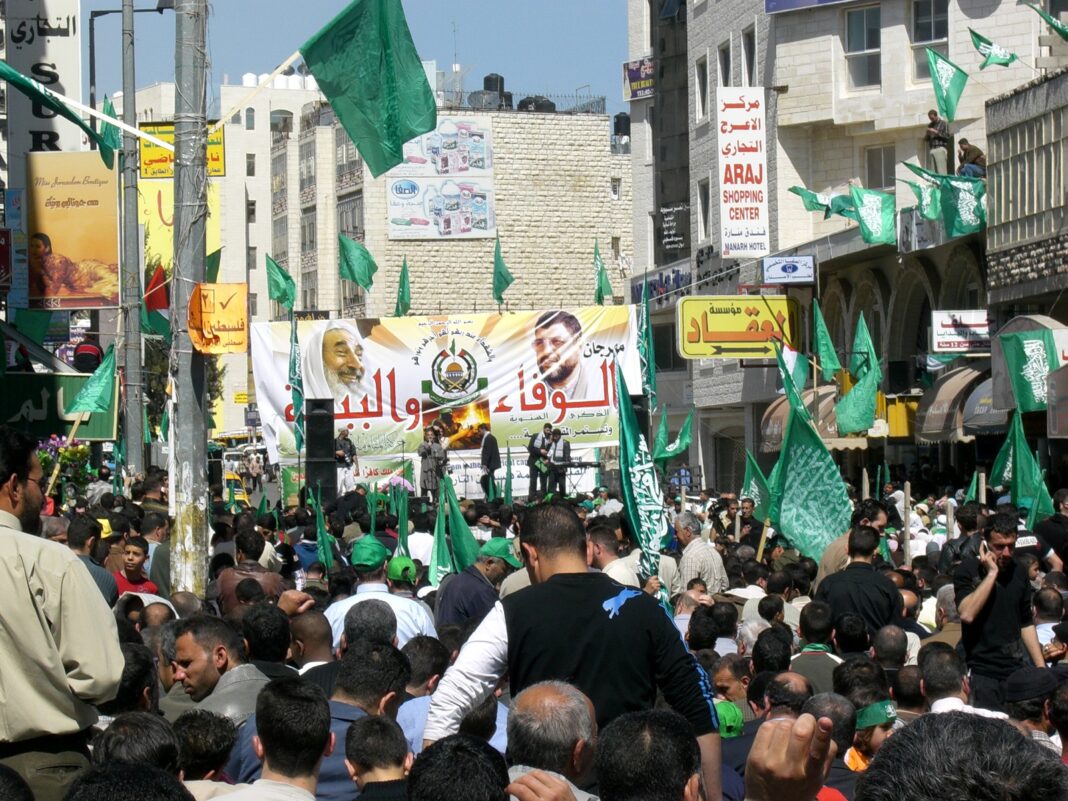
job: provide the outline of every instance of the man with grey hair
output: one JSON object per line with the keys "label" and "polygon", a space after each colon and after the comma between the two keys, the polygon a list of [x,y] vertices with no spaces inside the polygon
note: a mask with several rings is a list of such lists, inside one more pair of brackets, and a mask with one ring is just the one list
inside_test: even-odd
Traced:
{"label": "man with grey hair", "polygon": [[728,581],[722,558],[713,546],[701,538],[701,522],[694,513],[687,511],[679,513],[675,521],[675,531],[680,545],[683,549],[679,567],[679,580],[682,587],[686,587],[692,579],[699,578],[705,582],[708,592],[712,594],[724,592],[728,587]]}
{"label": "man with grey hair", "polygon": [[954,588],[952,584],[947,584],[939,589],[936,594],[936,619],[938,627],[938,632],[924,640],[924,644],[939,642],[947,644],[955,648],[961,640],[962,632],[960,617],[956,605]]}
{"label": "man with grey hair", "polygon": [[751,654],[757,639],[762,632],[770,628],[771,624],[767,621],[763,619],[746,621],[739,626],[737,638],[738,654],[741,655]]}
{"label": "man with grey hair", "polygon": [[579,789],[579,785],[587,784],[591,778],[597,734],[595,712],[590,699],[572,685],[558,681],[545,681],[526,688],[512,702],[507,723],[507,757],[509,764],[509,779],[513,781],[535,769],[557,774],[567,781],[577,801],[596,801],[595,797]]}

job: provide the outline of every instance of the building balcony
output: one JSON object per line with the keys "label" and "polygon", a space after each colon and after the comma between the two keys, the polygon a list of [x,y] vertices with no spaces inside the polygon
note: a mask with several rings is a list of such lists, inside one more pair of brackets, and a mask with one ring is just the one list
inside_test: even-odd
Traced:
{"label": "building balcony", "polygon": [[299,204],[301,208],[305,208],[313,206],[316,204],[315,193],[316,195],[316,186],[313,180],[307,187],[302,187],[299,193]]}
{"label": "building balcony", "polygon": [[316,267],[318,262],[317,253],[315,249],[300,253],[300,267],[302,272],[313,271]]}
{"label": "building balcony", "polygon": [[287,211],[288,205],[287,198],[284,194],[280,196],[272,198],[272,217],[278,217],[283,216]]}

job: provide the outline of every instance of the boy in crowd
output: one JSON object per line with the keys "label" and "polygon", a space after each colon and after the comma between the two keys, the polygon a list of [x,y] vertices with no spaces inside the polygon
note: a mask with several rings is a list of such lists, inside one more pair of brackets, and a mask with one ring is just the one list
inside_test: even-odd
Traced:
{"label": "boy in crowd", "polygon": [[122,556],[123,569],[114,574],[120,596],[127,592],[158,594],[158,587],[145,575],[144,566],[148,558],[149,546],[147,540],[140,536],[133,536],[124,544]]}

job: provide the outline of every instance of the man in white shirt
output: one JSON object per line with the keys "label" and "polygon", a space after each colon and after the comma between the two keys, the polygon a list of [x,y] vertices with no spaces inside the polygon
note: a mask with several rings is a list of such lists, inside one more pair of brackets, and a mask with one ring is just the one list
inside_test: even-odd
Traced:
{"label": "man in white shirt", "polygon": [[1034,614],[1036,634],[1040,645],[1044,647],[1054,639],[1054,627],[1061,622],[1064,610],[1063,599],[1059,591],[1051,588],[1043,588],[1036,593],[1032,601]]}
{"label": "man in white shirt", "polygon": [[638,576],[625,561],[620,558],[618,551],[620,543],[614,530],[605,525],[595,525],[588,532],[589,564],[605,573],[618,583],[628,587],[640,588]]}
{"label": "man in white shirt", "polygon": [[956,651],[947,647],[932,648],[925,650],[919,665],[921,673],[921,690],[927,701],[931,714],[938,714],[956,711],[992,718],[1007,719],[1004,713],[967,705],[969,689],[964,665]]}
{"label": "man in white shirt", "polygon": [[687,511],[679,513],[675,523],[676,535],[683,549],[679,567],[679,583],[684,589],[692,579],[699,578],[704,581],[709,595],[724,592],[728,587],[728,581],[722,558],[713,546],[700,537],[701,523],[692,512]]}
{"label": "man in white shirt", "polygon": [[433,621],[425,606],[417,601],[392,594],[386,582],[386,568],[389,552],[374,536],[366,535],[354,545],[351,556],[351,563],[358,575],[360,581],[353,596],[334,602],[326,611],[326,616],[331,625],[334,648],[339,647],[346,613],[355,604],[372,599],[381,600],[390,606],[396,616],[398,647],[403,647],[409,639],[417,635],[437,636]]}

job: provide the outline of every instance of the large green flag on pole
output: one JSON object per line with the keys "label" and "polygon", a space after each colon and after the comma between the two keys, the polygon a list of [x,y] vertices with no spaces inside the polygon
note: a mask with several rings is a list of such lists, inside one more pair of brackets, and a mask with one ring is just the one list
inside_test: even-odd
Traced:
{"label": "large green flag on pole", "polygon": [[801,417],[797,410],[791,408],[779,461],[774,472],[773,507],[770,515],[782,532],[804,556],[819,560],[826,546],[849,529],[852,507],[845,484],[833,459],[810,422]]}
{"label": "large green flag on pole", "polygon": [[1063,39],[1068,41],[1068,26],[1059,20],[1051,16],[1038,6],[1028,3],[1024,3],[1041,16],[1046,23]]}
{"label": "large green flag on pole", "polygon": [[980,66],[981,71],[991,65],[1008,66],[1018,59],[1017,55],[1008,51],[970,28],[968,28],[973,45],[980,55],[984,56],[984,60]]}
{"label": "large green flag on pole", "polygon": [[991,473],[992,486],[1009,486],[1011,501],[1014,505],[1028,507],[1027,529],[1033,529],[1034,524],[1054,513],[1055,509],[1045,481],[1044,473],[1035,455],[1031,452],[1024,432],[1019,408],[1013,415],[1006,441],[998,455]]}
{"label": "large green flag on pole", "polygon": [[638,350],[641,363],[642,375],[642,390],[647,399],[651,410],[656,408],[657,398],[657,387],[653,333],[649,301],[648,281],[643,280],[642,287],[642,302],[638,312]]}
{"label": "large green flag on pole", "polygon": [[104,412],[111,408],[114,398],[116,372],[114,346],[110,344],[101,363],[82,387],[66,410],[66,414]]}
{"label": "large green flag on pole", "polygon": [[595,289],[594,302],[598,305],[604,305],[606,298],[612,297],[612,288],[604,262],[599,251],[599,244],[595,238],[594,258],[595,278],[596,284]]}
{"label": "large green flag on pole", "polygon": [[761,521],[768,519],[770,515],[772,498],[767,478],[764,475],[751,452],[746,449],[746,465],[742,488],[739,494],[739,498],[748,498],[754,500],[754,518]]}
{"label": "large green flag on pole", "polygon": [[863,241],[869,244],[882,244],[895,245],[897,241],[895,226],[896,206],[895,196],[889,193],[850,186],[850,193],[856,213]]}
{"label": "large green flag on pole", "polygon": [[820,308],[818,300],[813,300],[813,320],[815,349],[819,362],[823,379],[828,382],[834,381],[837,374],[842,368],[831,337]]}
{"label": "large green flag on pole", "polygon": [[940,114],[949,122],[954,121],[959,100],[964,90],[968,78],[967,73],[937,51],[928,47],[926,51],[937,106]]}
{"label": "large green flag on pole", "polygon": [[986,214],[982,200],[986,193],[986,180],[959,176],[942,178],[940,185],[940,195],[941,211],[947,236],[956,237],[980,231],[986,226]]}
{"label": "large green flag on pole", "polygon": [[1009,377],[1017,407],[1022,412],[1045,411],[1048,404],[1047,376],[1059,367],[1059,355],[1051,329],[1038,329],[999,335]]}
{"label": "large green flag on pole", "polygon": [[504,302],[503,297],[504,293],[515,280],[508,269],[503,259],[501,248],[500,236],[498,232],[495,245],[494,256],[494,264],[492,284],[492,294],[498,306],[499,311]]}
{"label": "large green flag on pole", "polygon": [[435,99],[413,41],[400,0],[355,0],[299,49],[304,61],[346,131],[375,177],[403,161],[403,143],[435,128],[437,120]]}
{"label": "large green flag on pole", "polygon": [[282,306],[289,309],[294,307],[296,296],[295,282],[288,272],[277,263],[270,255],[266,255],[267,281],[269,298],[277,302]]}
{"label": "large green flag on pole", "polygon": [[789,368],[785,358],[782,344],[777,340],[772,340],[775,351],[780,378],[783,385],[785,394],[791,407],[799,412],[805,419],[809,419],[810,415],[805,407],[801,393],[794,380],[792,372]]}
{"label": "large green flag on pole", "polygon": [[338,237],[340,259],[339,268],[340,278],[354,282],[366,291],[371,289],[373,285],[373,278],[378,269],[377,265],[367,248],[361,243],[340,233]]}
{"label": "large green flag on pole", "polygon": [[394,317],[403,317],[410,311],[411,305],[411,295],[408,266],[406,256],[403,261],[402,268],[398,283],[397,297],[395,305]]}
{"label": "large green flag on pole", "polygon": [[435,589],[448,574],[457,572],[451,551],[448,542],[446,517],[448,504],[445,494],[444,482],[439,487],[438,501],[433,536],[433,542],[430,563],[428,568],[427,579]]}
{"label": "large green flag on pole", "polygon": [[874,425],[877,400],[878,387],[881,377],[877,370],[868,370],[844,397],[839,400],[835,407],[838,433],[842,435],[865,432]]}
{"label": "large green flag on pole", "polygon": [[858,319],[854,336],[851,358],[849,368],[850,373],[859,381],[869,371],[874,371],[879,374],[878,382],[882,377],[880,362],[868,329],[864,313],[860,312]]}
{"label": "large green flag on pole", "polygon": [[[621,365],[617,362],[615,368],[616,387],[619,415],[619,455],[621,488],[628,528],[640,547],[639,574],[641,583],[658,574],[661,556],[659,549],[668,529],[659,482],[652,457],[635,415]],[[668,602],[666,590],[662,587],[659,599],[666,609]]]}

